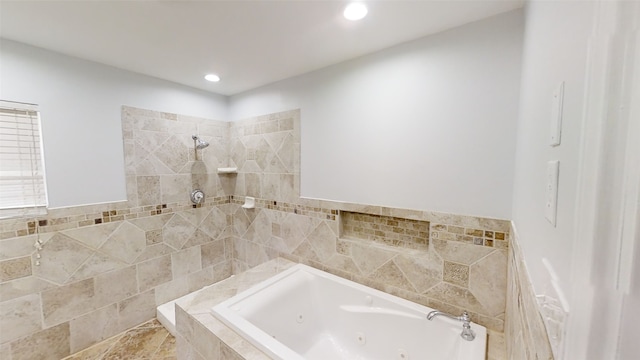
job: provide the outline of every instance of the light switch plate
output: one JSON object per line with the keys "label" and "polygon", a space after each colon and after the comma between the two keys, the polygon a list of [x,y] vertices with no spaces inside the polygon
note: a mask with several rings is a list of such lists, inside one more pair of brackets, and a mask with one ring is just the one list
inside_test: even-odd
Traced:
{"label": "light switch plate", "polygon": [[558,187],[559,171],[559,163],[558,159],[553,161],[549,161],[547,165],[546,187],[545,206],[545,217],[554,227],[556,226],[557,208]]}
{"label": "light switch plate", "polygon": [[561,139],[562,118],[563,108],[564,86],[564,82],[561,82],[554,92],[552,99],[551,119],[550,124],[550,146],[556,146],[560,145]]}

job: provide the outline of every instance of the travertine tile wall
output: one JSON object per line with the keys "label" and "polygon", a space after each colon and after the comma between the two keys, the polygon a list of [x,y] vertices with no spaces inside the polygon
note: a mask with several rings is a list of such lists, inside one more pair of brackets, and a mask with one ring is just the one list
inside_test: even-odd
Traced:
{"label": "travertine tile wall", "polygon": [[527,272],[522,254],[515,236],[511,241],[511,246],[509,252],[507,299],[505,333],[508,359],[554,359],[552,350],[543,320],[540,314],[533,289]]}
{"label": "travertine tile wall", "polygon": [[296,110],[267,115],[232,123],[230,127],[230,166],[237,167],[238,171],[234,195],[247,196],[274,201],[281,201],[289,203],[298,203],[300,191],[300,112]]}
{"label": "travertine tile wall", "polygon": [[[41,218],[0,221],[0,329],[13,329],[0,332],[0,353],[3,359],[56,359],[81,349],[154,316],[156,305],[279,256],[311,265],[359,282],[453,314],[469,309],[475,322],[500,331],[503,327],[506,286],[506,263],[509,234],[509,221],[300,198],[300,112],[292,111],[268,115],[232,124],[146,110],[124,107],[122,114],[128,201],[124,202],[54,210]],[[345,236],[340,231],[340,212],[352,212],[383,217],[414,220],[431,224],[427,249],[415,249]],[[188,199],[189,192],[197,186],[208,195],[203,205],[193,209]],[[196,161],[191,134],[197,134],[212,144],[200,152]],[[257,197],[256,209],[241,208],[245,196]],[[238,167],[238,174],[216,174],[216,167]],[[38,260],[33,246],[38,237],[45,245]]]}
{"label": "travertine tile wall", "polygon": [[[425,305],[456,314],[468,309],[476,322],[502,332],[504,324],[508,238],[510,232],[509,221],[409,210],[397,209],[299,198],[298,165],[269,167],[282,158],[299,160],[299,112],[287,112],[250,119],[231,125],[232,145],[231,157],[241,170],[232,202],[236,208],[234,215],[234,272],[242,271],[279,256],[316,267]],[[418,223],[418,235],[423,243],[421,248],[404,245],[382,235],[374,241],[358,236],[352,226],[356,216],[376,222],[404,222],[406,228]],[[245,195],[259,198],[255,209],[240,208]],[[274,184],[283,175],[294,175],[294,188],[283,182],[278,187]],[[271,146],[280,141],[264,140],[265,136],[274,139],[291,139],[292,146]],[[254,147],[259,154],[261,161],[247,160]],[[275,178],[273,172],[286,171]],[[423,230],[431,231],[428,235]]]}
{"label": "travertine tile wall", "polygon": [[[59,359],[154,317],[156,306],[231,275],[232,235],[232,216],[235,206],[231,204],[224,180],[218,178],[216,167],[227,165],[229,127],[227,123],[124,107],[122,115],[128,198],[126,202],[50,210],[46,217],[0,221],[0,358],[5,359]],[[200,187],[208,196],[202,206],[193,208],[189,200],[189,193],[193,187]],[[199,161],[194,158],[192,134],[197,134],[211,143],[210,147],[199,152]],[[39,239],[44,243],[38,259],[33,245]]]}

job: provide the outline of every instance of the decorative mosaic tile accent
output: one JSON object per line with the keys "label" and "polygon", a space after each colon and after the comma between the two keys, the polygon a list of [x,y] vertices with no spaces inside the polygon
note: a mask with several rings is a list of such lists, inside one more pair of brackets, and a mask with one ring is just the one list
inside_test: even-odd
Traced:
{"label": "decorative mosaic tile accent", "polygon": [[[323,208],[283,202],[272,200],[255,198],[255,209],[264,209],[275,210],[283,212],[315,217],[328,220],[336,220],[339,213],[339,211],[334,209]],[[242,205],[245,201],[243,196],[231,196],[231,203],[238,205]]]}
{"label": "decorative mosaic tile accent", "polygon": [[427,249],[429,241],[429,223],[425,221],[406,219],[401,218],[344,211],[340,211],[341,221],[342,236],[348,238],[355,238],[371,240],[394,246],[418,249]]}
{"label": "decorative mosaic tile accent", "polygon": [[447,261],[445,261],[443,271],[443,280],[450,283],[464,287],[468,287],[469,281],[469,266],[455,263]]}
{"label": "decorative mosaic tile accent", "polygon": [[504,249],[508,248],[508,243],[507,239],[509,232],[507,231],[498,231],[466,227],[443,224],[432,223],[431,230],[431,238],[449,241],[457,241],[477,245]]}

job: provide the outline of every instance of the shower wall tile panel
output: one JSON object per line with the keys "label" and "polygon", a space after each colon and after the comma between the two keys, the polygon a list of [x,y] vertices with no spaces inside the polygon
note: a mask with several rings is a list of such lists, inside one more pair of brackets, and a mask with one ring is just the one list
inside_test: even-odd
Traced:
{"label": "shower wall tile panel", "polygon": [[[36,218],[0,220],[0,346],[9,359],[59,359],[154,317],[156,306],[232,275],[231,217],[235,209],[217,174],[217,167],[228,166],[229,123],[124,107],[122,117],[128,201],[50,210],[46,216]],[[193,208],[188,195],[193,188],[201,188],[207,196],[203,205]],[[197,134],[212,145],[199,151],[197,160],[193,149],[192,134]],[[40,239],[43,248],[38,259],[33,245]]]}

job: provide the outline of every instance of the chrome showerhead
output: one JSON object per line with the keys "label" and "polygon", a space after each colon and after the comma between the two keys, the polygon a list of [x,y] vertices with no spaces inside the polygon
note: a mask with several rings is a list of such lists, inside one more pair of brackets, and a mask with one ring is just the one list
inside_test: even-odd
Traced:
{"label": "chrome showerhead", "polygon": [[197,136],[196,135],[192,135],[192,139],[193,139],[195,144],[195,148],[200,150],[205,148],[209,146],[209,143],[201,139]]}

